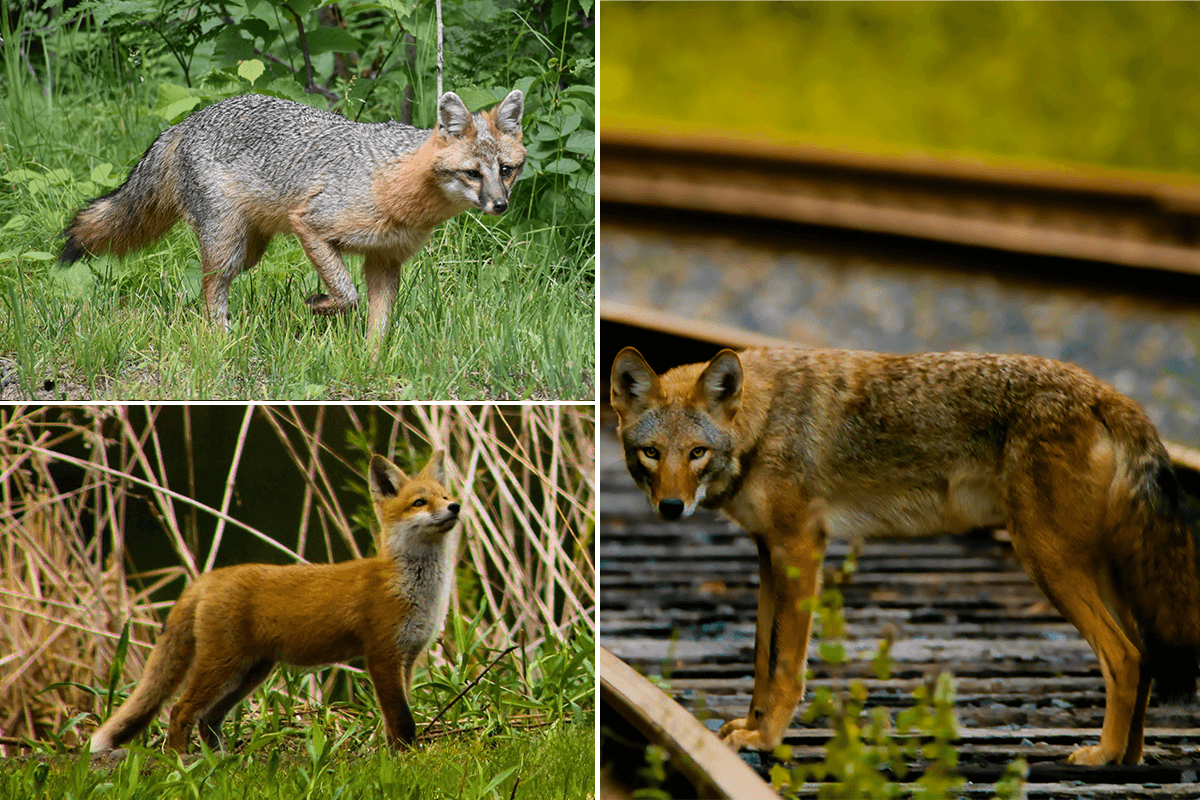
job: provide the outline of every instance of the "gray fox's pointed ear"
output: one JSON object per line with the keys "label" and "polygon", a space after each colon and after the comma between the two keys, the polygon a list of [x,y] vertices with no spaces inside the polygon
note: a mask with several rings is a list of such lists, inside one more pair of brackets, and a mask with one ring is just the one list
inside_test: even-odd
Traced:
{"label": "gray fox's pointed ear", "polygon": [[638,350],[632,347],[626,347],[620,351],[614,360],[610,378],[610,399],[612,407],[623,421],[638,415],[646,409],[652,401],[661,397],[659,377],[648,364]]}
{"label": "gray fox's pointed ear", "polygon": [[438,104],[438,127],[451,136],[460,136],[474,128],[474,124],[471,114],[459,96],[453,92],[446,92],[440,98]]}
{"label": "gray fox's pointed ear", "polygon": [[523,93],[519,90],[512,90],[496,108],[495,117],[497,128],[503,133],[515,134],[521,132],[521,121],[523,114]]}
{"label": "gray fox's pointed ear", "polygon": [[723,349],[708,363],[694,387],[694,396],[706,409],[710,415],[723,414],[726,420],[731,420],[740,408],[743,372],[739,357],[733,350]]}
{"label": "gray fox's pointed ear", "polygon": [[446,481],[446,473],[444,461],[445,454],[445,450],[438,450],[433,453],[428,462],[422,470],[419,477],[428,479],[432,479],[439,483],[444,485]]}
{"label": "gray fox's pointed ear", "polygon": [[400,469],[387,459],[379,455],[373,455],[368,471],[368,480],[372,499],[377,502],[384,498],[397,496],[401,489],[409,480]]}

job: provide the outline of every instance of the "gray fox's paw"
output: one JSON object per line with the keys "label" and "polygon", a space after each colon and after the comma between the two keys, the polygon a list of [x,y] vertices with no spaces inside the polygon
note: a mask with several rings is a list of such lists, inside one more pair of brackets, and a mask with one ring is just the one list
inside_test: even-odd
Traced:
{"label": "gray fox's paw", "polygon": [[336,315],[345,313],[348,308],[344,303],[341,303],[325,294],[317,294],[306,298],[305,302],[309,306],[312,313],[316,315]]}

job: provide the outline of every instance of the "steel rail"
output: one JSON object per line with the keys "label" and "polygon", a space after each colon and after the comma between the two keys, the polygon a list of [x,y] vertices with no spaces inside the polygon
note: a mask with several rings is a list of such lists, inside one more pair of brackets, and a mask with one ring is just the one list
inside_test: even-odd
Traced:
{"label": "steel rail", "polygon": [[993,162],[924,154],[873,154],[810,146],[788,146],[715,135],[674,135],[607,129],[601,135],[600,192],[602,202],[771,219],[1029,253],[1200,275],[1200,178],[1087,167],[1063,167]]}

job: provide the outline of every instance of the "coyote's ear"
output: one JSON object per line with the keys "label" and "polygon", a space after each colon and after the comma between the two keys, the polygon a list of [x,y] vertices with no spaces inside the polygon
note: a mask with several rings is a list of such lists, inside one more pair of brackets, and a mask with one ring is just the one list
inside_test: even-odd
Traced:
{"label": "coyote's ear", "polygon": [[523,112],[523,93],[519,90],[512,90],[495,109],[494,116],[496,127],[501,133],[517,135],[521,135],[521,123]]}
{"label": "coyote's ear", "polygon": [[438,450],[433,453],[428,462],[422,470],[418,477],[425,479],[431,479],[442,485],[446,484],[446,474],[444,462],[445,450]]}
{"label": "coyote's ear", "polygon": [[659,381],[659,377],[635,348],[628,346],[618,353],[613,363],[610,381],[610,397],[611,405],[623,422],[639,415],[653,402],[662,398]]}
{"label": "coyote's ear", "polygon": [[395,497],[410,479],[394,464],[382,456],[373,455],[368,471],[368,479],[371,496],[373,501],[378,502],[385,498]]}
{"label": "coyote's ear", "polygon": [[725,420],[731,420],[740,408],[743,373],[739,357],[733,350],[724,349],[711,359],[695,385],[693,398],[705,407],[710,416],[723,415]]}
{"label": "coyote's ear", "polygon": [[464,135],[474,130],[474,122],[469,111],[459,96],[453,92],[446,92],[440,98],[438,104],[438,130],[450,136],[456,137]]}

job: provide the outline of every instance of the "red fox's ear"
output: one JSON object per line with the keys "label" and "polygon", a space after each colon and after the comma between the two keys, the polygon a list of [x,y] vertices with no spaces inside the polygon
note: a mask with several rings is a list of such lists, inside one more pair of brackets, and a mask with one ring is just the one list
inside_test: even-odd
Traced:
{"label": "red fox's ear", "polygon": [[697,381],[694,391],[694,398],[704,406],[710,415],[715,416],[720,412],[727,421],[739,411],[743,378],[743,372],[739,357],[733,350],[723,349],[708,364]]}
{"label": "red fox's ear", "polygon": [[446,92],[440,98],[438,104],[438,130],[452,137],[458,137],[472,133],[475,127],[471,114],[459,96],[453,92]]}
{"label": "red fox's ear", "polygon": [[638,350],[632,347],[626,347],[618,353],[614,360],[610,380],[610,400],[613,407],[623,421],[641,414],[652,402],[662,399],[659,377],[648,364]]}
{"label": "red fox's ear", "polygon": [[431,479],[442,485],[446,484],[446,474],[444,462],[445,450],[437,450],[431,455],[430,459],[420,473],[418,477],[425,479]]}
{"label": "red fox's ear", "polygon": [[369,487],[373,501],[377,502],[385,498],[397,496],[409,479],[399,468],[387,459],[379,455],[373,455],[368,471]]}

